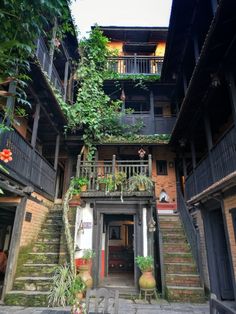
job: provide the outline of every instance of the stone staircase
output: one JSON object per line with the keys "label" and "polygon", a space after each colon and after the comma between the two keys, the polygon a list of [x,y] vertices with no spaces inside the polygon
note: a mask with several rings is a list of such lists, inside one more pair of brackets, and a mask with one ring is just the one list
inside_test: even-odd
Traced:
{"label": "stone staircase", "polygon": [[197,272],[197,268],[192,256],[191,249],[187,241],[179,216],[176,214],[171,215],[159,215],[160,228],[162,233],[163,241],[163,257],[165,280],[166,296],[169,301],[201,303],[205,302],[205,298],[204,289],[201,285],[200,278]]}
{"label": "stone staircase", "polygon": [[39,234],[30,252],[21,252],[19,256],[19,260],[12,291],[7,294],[4,300],[6,304],[12,305],[35,306],[47,306],[48,304],[47,300],[52,280],[52,274],[59,261],[60,242],[62,223],[62,212],[60,206],[56,205],[48,214]]}

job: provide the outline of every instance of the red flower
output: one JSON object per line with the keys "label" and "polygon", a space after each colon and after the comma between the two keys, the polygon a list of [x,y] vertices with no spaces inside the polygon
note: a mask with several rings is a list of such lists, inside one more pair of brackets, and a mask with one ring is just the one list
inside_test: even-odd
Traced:
{"label": "red flower", "polygon": [[0,160],[1,160],[6,163],[9,163],[7,162],[12,161],[12,153],[10,149],[3,149],[1,153],[0,151]]}

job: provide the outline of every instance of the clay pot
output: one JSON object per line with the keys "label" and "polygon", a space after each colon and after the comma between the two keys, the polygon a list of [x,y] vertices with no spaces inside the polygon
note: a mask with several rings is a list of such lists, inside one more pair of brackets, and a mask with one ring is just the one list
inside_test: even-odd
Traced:
{"label": "clay pot", "polygon": [[79,272],[78,276],[82,279],[85,284],[87,288],[92,288],[93,284],[93,280],[91,275],[90,272],[90,265],[88,262],[87,264],[83,264],[78,266],[78,270]]}
{"label": "clay pot", "polygon": [[141,191],[146,191],[145,185],[143,184],[139,184],[138,186],[138,190]]}
{"label": "clay pot", "polygon": [[86,192],[87,190],[87,185],[82,185],[80,188],[81,192]]}
{"label": "clay pot", "polygon": [[156,281],[153,275],[151,270],[147,271],[143,271],[141,277],[139,279],[139,284],[140,288],[145,289],[152,289],[156,288]]}

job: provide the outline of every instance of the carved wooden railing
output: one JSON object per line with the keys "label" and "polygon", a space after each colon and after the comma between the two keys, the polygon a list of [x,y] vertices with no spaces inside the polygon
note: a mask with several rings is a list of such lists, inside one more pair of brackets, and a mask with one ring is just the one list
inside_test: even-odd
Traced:
{"label": "carved wooden railing", "polygon": [[12,153],[13,160],[7,164],[3,164],[9,172],[9,176],[19,181],[24,184],[29,185],[35,186],[41,190],[54,197],[55,184],[56,176],[56,172],[50,163],[41,155],[15,130],[14,131],[8,132],[0,136],[0,150],[7,148],[11,149]]}
{"label": "carved wooden railing", "polygon": [[123,74],[145,74],[160,75],[161,73],[163,61],[163,57],[147,56],[142,56],[135,54],[134,55],[130,55],[114,57],[110,58],[109,61],[108,65],[109,69],[110,70],[116,73]]}
{"label": "carved wooden railing", "polygon": [[[99,179],[101,178],[114,177],[119,172],[125,173],[127,179],[132,176],[136,174],[143,174],[151,178],[152,172],[152,159],[151,155],[148,156],[148,160],[117,160],[114,154],[112,160],[108,161],[83,161],[80,155],[78,156],[76,176],[79,177],[84,177],[88,179],[88,191],[99,191]],[[128,188],[128,182],[126,182],[125,189],[126,191]]]}
{"label": "carved wooden railing", "polygon": [[64,87],[61,80],[59,75],[54,65],[51,61],[50,55],[46,45],[43,39],[41,37],[37,40],[37,44],[36,55],[38,59],[43,71],[45,72],[48,77],[48,78],[55,88],[59,91],[62,96],[64,95]]}

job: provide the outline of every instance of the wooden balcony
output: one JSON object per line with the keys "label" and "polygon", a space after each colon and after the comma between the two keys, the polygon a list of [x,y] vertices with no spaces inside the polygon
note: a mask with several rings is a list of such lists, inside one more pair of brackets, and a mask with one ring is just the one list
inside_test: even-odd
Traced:
{"label": "wooden balcony", "polygon": [[[124,175],[125,173],[125,178],[123,186],[123,195],[129,195],[129,185],[128,178],[136,174],[142,174],[147,176],[151,178],[152,174],[152,159],[151,155],[148,156],[148,160],[117,160],[115,155],[113,155],[113,159],[109,161],[82,161],[80,154],[78,157],[77,170],[76,177],[84,177],[88,179],[88,185],[87,192],[92,194],[111,195],[120,195],[120,190],[115,184],[117,174],[121,173]],[[101,178],[110,178],[113,187],[109,192],[109,189],[102,187],[100,183],[99,183]],[[152,196],[152,192],[137,192],[139,194]],[[82,195],[86,195],[83,192]]]}
{"label": "wooden balcony", "polygon": [[7,164],[3,164],[9,172],[10,177],[16,180],[24,185],[29,185],[34,186],[50,195],[50,196],[54,196],[56,172],[50,163],[41,155],[15,130],[14,131],[5,133],[6,134],[1,135],[0,150],[4,148],[11,149],[12,153],[13,160]]}
{"label": "wooden balcony", "polygon": [[150,112],[142,113],[140,111],[139,115],[138,113],[128,114],[123,118],[122,123],[124,123],[128,125],[130,125],[134,124],[140,119],[143,121],[144,125],[142,129],[140,130],[140,134],[146,135],[159,134],[171,134],[173,128],[176,120],[176,116],[168,116],[164,117],[162,116],[153,116]]}
{"label": "wooden balcony", "polygon": [[163,62],[163,57],[146,56],[142,56],[138,55],[134,54],[136,55],[130,55],[115,57],[109,59],[109,70],[116,73],[123,74],[135,74],[156,75],[161,75],[162,66]]}
{"label": "wooden balcony", "polygon": [[225,134],[211,150],[209,154],[198,163],[193,172],[190,173],[186,179],[185,188],[186,198],[189,199],[205,190],[207,188],[214,183],[222,179],[228,175],[236,170],[236,131],[235,127],[233,127]]}
{"label": "wooden balcony", "polygon": [[41,37],[37,40],[37,44],[36,55],[41,66],[43,70],[52,84],[58,91],[61,95],[62,97],[64,94],[64,87],[59,75],[54,65],[51,61],[50,55],[46,45],[43,39]]}

